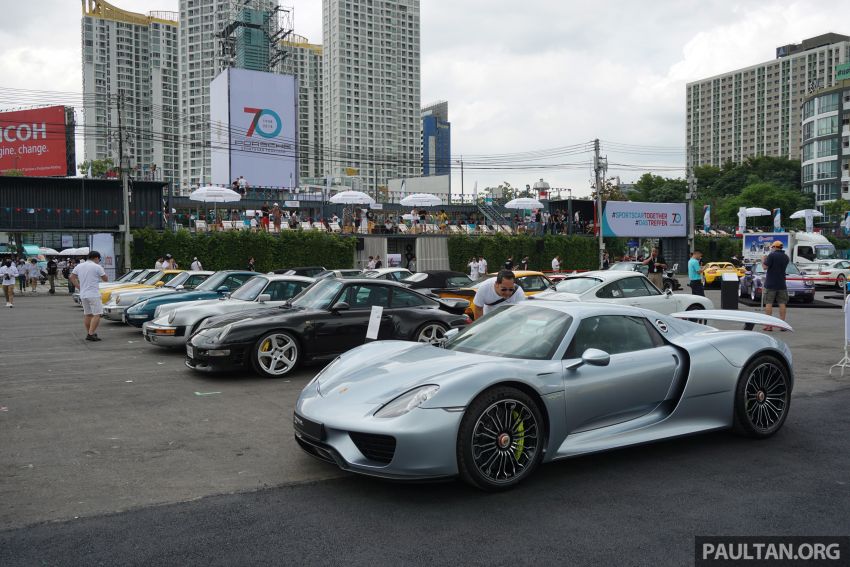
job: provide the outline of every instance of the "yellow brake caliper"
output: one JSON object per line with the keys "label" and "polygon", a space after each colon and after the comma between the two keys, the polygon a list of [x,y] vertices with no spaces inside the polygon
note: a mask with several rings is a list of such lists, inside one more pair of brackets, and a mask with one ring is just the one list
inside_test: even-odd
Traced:
{"label": "yellow brake caliper", "polygon": [[[524,421],[520,421],[517,430],[517,436],[516,438],[517,446],[514,452],[514,456],[517,461],[519,461],[524,449]],[[519,419],[520,415],[514,410],[512,413],[512,419]]]}

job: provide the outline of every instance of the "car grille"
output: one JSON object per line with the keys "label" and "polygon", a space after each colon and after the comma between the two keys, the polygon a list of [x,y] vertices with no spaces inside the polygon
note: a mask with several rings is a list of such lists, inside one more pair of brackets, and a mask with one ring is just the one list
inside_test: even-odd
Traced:
{"label": "car grille", "polygon": [[391,436],[350,432],[349,433],[350,437],[358,449],[366,458],[383,464],[387,464],[391,462],[393,458],[396,446],[396,439]]}

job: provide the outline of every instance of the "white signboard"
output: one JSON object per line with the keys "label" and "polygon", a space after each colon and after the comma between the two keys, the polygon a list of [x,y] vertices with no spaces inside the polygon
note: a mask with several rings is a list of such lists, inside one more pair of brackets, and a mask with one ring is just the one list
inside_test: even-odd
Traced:
{"label": "white signboard", "polygon": [[110,233],[96,233],[91,236],[90,250],[99,252],[101,255],[101,265],[104,269],[107,275],[109,281],[114,281],[116,274],[116,263],[114,247],[114,236]]}
{"label": "white signboard", "polygon": [[211,161],[212,180],[214,184],[229,186],[236,178],[243,176],[251,187],[286,187],[297,186],[297,131],[296,82],[294,76],[232,68],[228,68],[210,83]]}
{"label": "white signboard", "polygon": [[366,335],[366,339],[377,340],[379,333],[383,307],[379,306],[373,306],[371,312]]}
{"label": "white signboard", "polygon": [[602,226],[603,230],[603,236],[614,237],[683,237],[687,236],[686,217],[686,203],[654,203],[610,201],[605,204]]}

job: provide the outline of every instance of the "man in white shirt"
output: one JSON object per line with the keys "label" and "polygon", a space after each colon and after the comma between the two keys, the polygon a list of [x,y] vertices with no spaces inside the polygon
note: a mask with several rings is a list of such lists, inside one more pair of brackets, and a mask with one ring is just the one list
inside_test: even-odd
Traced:
{"label": "man in white shirt", "polygon": [[369,270],[374,270],[376,267],[376,263],[375,259],[371,256],[368,257],[367,268]]}
{"label": "man in white shirt", "polygon": [[202,271],[203,269],[202,263],[199,261],[197,257],[194,257],[193,261],[191,264],[191,270],[194,271]]}
{"label": "man in white shirt", "polygon": [[14,308],[14,292],[16,279],[19,275],[16,265],[11,259],[6,259],[0,267],[0,284],[3,288],[6,301],[6,307],[10,308]]}
{"label": "man in white shirt", "polygon": [[100,253],[92,250],[88,255],[88,261],[80,264],[72,272],[71,279],[75,286],[80,289],[80,298],[84,313],[84,324],[87,332],[86,341],[101,341],[96,332],[103,310],[99,285],[100,281],[107,281],[106,273],[100,265],[101,257]]}
{"label": "man in white shirt", "polygon": [[552,271],[558,273],[556,272],[560,272],[560,256],[556,255],[553,259],[551,263]]}
{"label": "man in white shirt", "polygon": [[158,258],[155,263],[154,269],[159,270],[164,268],[164,261],[163,257],[158,257]]}
{"label": "man in white shirt", "polygon": [[508,270],[501,270],[497,276],[486,281],[480,285],[473,300],[474,318],[477,320],[499,306],[516,304],[526,300],[523,290],[515,281],[515,276],[513,272]]}
{"label": "man in white shirt", "polygon": [[479,277],[480,272],[479,271],[479,263],[477,257],[472,257],[468,264],[468,268],[470,269],[470,277],[473,281],[477,281]]}
{"label": "man in white shirt", "polygon": [[478,269],[479,273],[479,277],[482,277],[486,275],[488,266],[486,259],[484,257],[480,257],[478,263],[479,267]]}

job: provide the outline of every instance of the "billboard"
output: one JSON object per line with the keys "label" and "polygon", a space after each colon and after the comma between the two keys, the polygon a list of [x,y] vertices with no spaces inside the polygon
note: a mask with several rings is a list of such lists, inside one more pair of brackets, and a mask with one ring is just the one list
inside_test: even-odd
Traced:
{"label": "billboard", "polygon": [[612,237],[687,237],[686,216],[686,203],[656,203],[609,201],[604,204],[604,214],[602,222],[603,236]]}
{"label": "billboard", "polygon": [[210,83],[211,157],[212,183],[219,185],[230,185],[234,179],[243,176],[251,187],[297,187],[297,89],[295,76],[255,71],[244,69],[228,68]]}
{"label": "billboard", "polygon": [[778,234],[774,233],[745,233],[743,236],[743,255],[746,260],[757,260],[768,254],[772,251],[771,246],[774,241],[781,241],[785,250],[789,250],[789,233],[783,233]]}
{"label": "billboard", "polygon": [[66,110],[63,105],[44,108],[0,113],[0,172],[8,170],[20,170],[27,176],[60,176],[73,175],[73,163],[69,174],[68,149],[69,138],[66,117]]}

